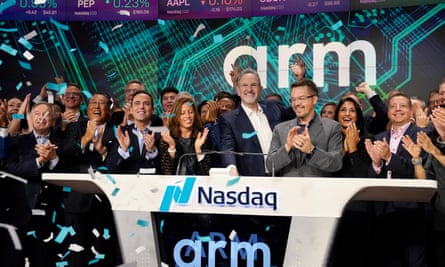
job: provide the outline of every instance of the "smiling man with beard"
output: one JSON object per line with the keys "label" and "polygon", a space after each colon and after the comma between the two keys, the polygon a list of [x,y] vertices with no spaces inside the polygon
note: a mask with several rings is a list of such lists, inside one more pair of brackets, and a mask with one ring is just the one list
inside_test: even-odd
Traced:
{"label": "smiling man with beard", "polygon": [[312,176],[332,176],[333,173],[341,169],[342,165],[342,152],[343,144],[340,124],[332,119],[321,118],[315,111],[315,106],[318,100],[318,89],[312,80],[301,80],[291,85],[290,93],[291,99],[291,105],[297,118],[278,124],[274,129],[268,157],[266,162],[268,169],[274,168],[278,175],[283,176],[303,177]]}

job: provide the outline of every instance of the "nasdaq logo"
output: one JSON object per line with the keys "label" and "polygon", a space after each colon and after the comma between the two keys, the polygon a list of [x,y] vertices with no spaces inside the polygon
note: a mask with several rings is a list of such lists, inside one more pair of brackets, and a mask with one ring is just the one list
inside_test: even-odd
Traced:
{"label": "nasdaq logo", "polygon": [[[273,191],[265,192],[252,190],[251,186],[247,186],[242,190],[233,190],[225,191],[216,189],[212,186],[198,186],[197,193],[195,199],[199,205],[203,205],[207,204],[208,205],[220,207],[232,207],[237,206],[249,208],[251,207],[258,208],[270,208],[275,211],[278,210],[278,193]],[[182,187],[179,185],[168,185],[164,193],[159,210],[163,212],[168,212],[173,204],[182,205],[188,205],[190,202],[192,194],[197,178],[195,177],[187,177],[184,182]]]}
{"label": "nasdaq logo", "polygon": [[188,204],[191,196],[194,185],[196,181],[196,177],[187,177],[184,183],[182,189],[180,186],[174,185],[170,185],[166,188],[159,210],[164,212],[169,211],[171,206],[174,202],[181,205],[181,204],[184,205]]}

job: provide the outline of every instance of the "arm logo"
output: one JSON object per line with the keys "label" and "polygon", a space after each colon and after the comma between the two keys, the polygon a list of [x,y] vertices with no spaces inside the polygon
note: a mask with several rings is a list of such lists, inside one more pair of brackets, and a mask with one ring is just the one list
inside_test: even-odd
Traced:
{"label": "arm logo", "polygon": [[177,185],[171,185],[167,186],[163,196],[159,210],[163,212],[168,212],[170,209],[173,202],[175,203],[184,205],[189,203],[190,198],[197,178],[195,177],[187,177],[184,183],[182,188]]}

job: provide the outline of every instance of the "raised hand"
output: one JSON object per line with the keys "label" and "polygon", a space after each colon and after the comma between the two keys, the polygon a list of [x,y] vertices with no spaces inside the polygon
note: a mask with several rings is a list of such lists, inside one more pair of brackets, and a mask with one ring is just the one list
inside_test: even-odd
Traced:
{"label": "raised hand", "polygon": [[197,136],[195,140],[194,146],[195,148],[195,152],[198,154],[202,154],[202,147],[204,144],[206,140],[209,130],[208,128],[204,128],[203,132],[198,132]]}
{"label": "raised hand", "polygon": [[130,145],[130,138],[127,130],[123,129],[125,127],[119,126],[118,126],[116,130],[117,135],[117,139],[121,149],[126,152],[128,149]]}

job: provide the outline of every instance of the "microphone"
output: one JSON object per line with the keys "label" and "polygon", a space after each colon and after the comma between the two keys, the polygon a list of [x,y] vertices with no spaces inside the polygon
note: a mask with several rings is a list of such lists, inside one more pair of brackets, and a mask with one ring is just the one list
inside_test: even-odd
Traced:
{"label": "microphone", "polygon": [[[215,154],[224,155],[230,154],[238,156],[267,156],[268,154],[257,152],[239,152],[228,150],[221,151],[213,150],[209,150],[207,151],[203,151],[202,155],[204,156],[209,155]],[[179,157],[176,171],[176,175],[180,175],[180,170],[182,163],[183,159],[188,156],[197,156],[197,153],[184,153]],[[275,166],[274,161],[271,161],[272,165],[271,172],[271,176],[274,177],[275,175]]]}

